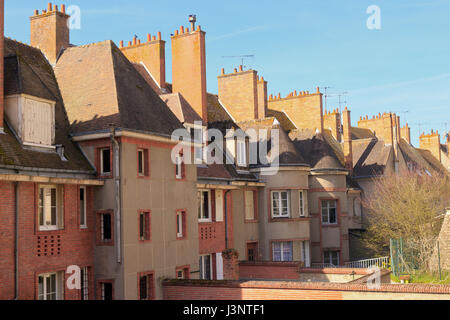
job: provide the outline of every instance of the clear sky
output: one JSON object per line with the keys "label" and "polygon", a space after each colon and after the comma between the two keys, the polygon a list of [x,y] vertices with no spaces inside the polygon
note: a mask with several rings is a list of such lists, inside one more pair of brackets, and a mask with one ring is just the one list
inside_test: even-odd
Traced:
{"label": "clear sky", "polygon": [[[118,0],[81,0],[65,2],[66,6],[77,5],[81,8],[81,29],[71,31],[71,43],[79,45],[111,39],[117,43],[121,40],[130,41],[135,34],[145,40],[147,33],[155,34],[159,30],[167,44],[167,80],[171,81],[170,54],[170,34],[181,25],[188,26],[188,14],[196,14],[198,22],[206,32],[208,91],[217,93],[217,76],[223,66],[229,73],[242,62],[239,58],[225,58],[225,56],[255,55],[243,62],[247,67],[257,70],[269,83],[269,93],[286,95],[293,90],[301,91],[305,90],[314,91],[317,86],[329,88],[328,109],[338,108],[339,94],[347,92],[342,98],[352,111],[353,126],[361,116],[393,111],[401,116],[402,125],[407,121],[412,129],[413,144],[418,146],[418,137],[422,131],[439,130],[443,141],[446,130],[450,129],[450,0],[269,0],[174,0],[170,1]],[[29,43],[29,18],[35,9],[45,10],[48,0],[6,0],[6,36]],[[367,28],[366,22],[370,15],[365,12],[370,5],[377,5],[381,11],[381,30],[371,30]]]}

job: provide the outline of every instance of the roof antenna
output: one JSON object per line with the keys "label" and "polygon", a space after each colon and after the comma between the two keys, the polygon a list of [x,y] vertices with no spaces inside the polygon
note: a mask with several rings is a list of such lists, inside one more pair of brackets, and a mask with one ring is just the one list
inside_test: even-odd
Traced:
{"label": "roof antenna", "polygon": [[194,31],[195,31],[195,26],[196,20],[197,22],[196,16],[195,14],[191,14],[190,16],[189,14],[189,21],[191,24],[191,30]]}

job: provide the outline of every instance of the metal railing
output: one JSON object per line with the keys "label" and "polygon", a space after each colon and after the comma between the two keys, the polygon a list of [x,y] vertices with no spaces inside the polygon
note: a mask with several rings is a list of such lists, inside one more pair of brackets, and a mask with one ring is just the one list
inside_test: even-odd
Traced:
{"label": "metal railing", "polygon": [[390,263],[390,259],[387,255],[386,257],[382,257],[355,261],[345,263],[345,267],[348,268],[370,268],[375,267],[384,268],[388,268]]}

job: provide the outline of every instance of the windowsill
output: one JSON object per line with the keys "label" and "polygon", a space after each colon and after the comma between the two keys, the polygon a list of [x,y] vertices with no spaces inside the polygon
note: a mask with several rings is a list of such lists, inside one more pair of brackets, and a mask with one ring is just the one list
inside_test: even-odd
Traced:
{"label": "windowsill", "polygon": [[99,240],[96,244],[96,246],[114,246],[114,241],[112,240]]}
{"label": "windowsill", "polygon": [[37,232],[40,234],[44,234],[47,233],[52,234],[60,232],[63,232],[64,230],[64,228],[58,228],[46,229],[42,229],[38,228]]}
{"label": "windowsill", "polygon": [[213,222],[212,219],[199,219],[198,222],[201,223],[212,223]]}
{"label": "windowsill", "polygon": [[276,218],[272,217],[269,222],[294,222],[305,221],[309,221],[311,220],[310,217],[300,217],[292,218],[288,217],[284,218]]}
{"label": "windowsill", "polygon": [[98,176],[100,179],[112,179],[113,177],[112,173],[103,173]]}
{"label": "windowsill", "polygon": [[80,230],[84,231],[88,230],[88,226],[80,226]]}
{"label": "windowsill", "polygon": [[322,221],[322,226],[325,227],[339,227],[339,224],[337,223],[323,223]]}

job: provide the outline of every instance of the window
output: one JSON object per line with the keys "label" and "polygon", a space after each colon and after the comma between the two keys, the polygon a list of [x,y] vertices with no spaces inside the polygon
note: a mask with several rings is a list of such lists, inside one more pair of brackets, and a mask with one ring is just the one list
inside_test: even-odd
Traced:
{"label": "window", "polygon": [[140,212],[139,215],[139,240],[142,241],[149,241],[151,238],[151,234],[150,229],[151,231],[150,220],[150,212]]}
{"label": "window", "polygon": [[176,219],[177,227],[177,238],[184,238],[186,235],[186,227],[185,225],[186,215],[185,211],[180,211],[178,212],[177,213]]}
{"label": "window", "polygon": [[137,167],[138,165],[138,177],[148,177],[149,175],[149,163],[148,150],[146,149],[138,149],[137,154],[138,162]]}
{"label": "window", "polygon": [[211,280],[212,278],[212,272],[211,255],[202,255],[199,260],[200,274],[200,279],[205,280]]}
{"label": "window", "polygon": [[80,227],[83,228],[87,228],[87,223],[86,206],[87,208],[86,201],[86,187],[80,187],[79,193],[80,199],[79,203],[80,217]]}
{"label": "window", "polygon": [[272,217],[275,218],[283,218],[288,217],[290,216],[289,207],[289,198],[288,191],[273,191],[272,194]]}
{"label": "window", "polygon": [[101,216],[101,240],[106,241],[111,241],[112,239],[112,218],[111,213],[102,213]]}
{"label": "window", "polygon": [[177,269],[176,274],[177,279],[189,279],[189,267],[185,267],[183,268]]}
{"label": "window", "polygon": [[322,223],[325,224],[337,224],[337,213],[336,215],[337,201],[335,200],[324,200],[321,202],[322,210]]}
{"label": "window", "polygon": [[196,146],[194,151],[195,161],[194,159],[195,164],[203,164],[205,158],[206,148],[203,148],[204,142],[206,140],[204,136],[206,132],[203,131],[203,128],[194,128],[193,130],[192,128],[194,135],[194,142],[200,146]]}
{"label": "window", "polygon": [[89,276],[88,269],[87,267],[81,269],[81,300],[89,300]]}
{"label": "window", "polygon": [[301,251],[302,251],[301,254],[302,259],[301,260],[304,264],[304,266],[308,268],[311,267],[310,256],[310,242],[308,241],[302,241],[301,244],[302,244]]}
{"label": "window", "polygon": [[244,140],[237,140],[237,165],[240,167],[246,167],[247,165],[247,158],[246,141]]}
{"label": "window", "polygon": [[101,165],[100,171],[101,175],[107,175],[111,174],[111,149],[109,148],[104,148],[100,150],[100,167]]}
{"label": "window", "polygon": [[47,274],[39,275],[38,280],[38,300],[59,300],[63,299],[63,290],[62,286],[63,280],[63,275],[60,271],[55,273],[51,273]]}
{"label": "window", "polygon": [[305,197],[304,191],[300,191],[299,194],[299,213],[300,217],[305,217],[305,202],[304,195]]}
{"label": "window", "polygon": [[185,165],[183,161],[183,155],[181,154],[177,155],[176,156],[176,179],[180,179],[178,180],[184,179],[185,175]]}
{"label": "window", "polygon": [[245,220],[254,220],[256,219],[255,210],[255,192],[246,190],[245,193],[244,198],[245,196]]}
{"label": "window", "polygon": [[324,264],[335,266],[339,266],[339,251],[324,251]]}
{"label": "window", "polygon": [[247,243],[247,260],[250,261],[256,261],[258,257],[257,254],[258,256],[257,246],[259,245],[255,242],[251,243]]}
{"label": "window", "polygon": [[152,300],[153,298],[153,274],[141,274],[139,277],[139,299],[142,300]]}
{"label": "window", "polygon": [[274,242],[273,245],[273,261],[279,262],[284,261],[293,261],[293,242]]}
{"label": "window", "polygon": [[198,192],[198,201],[199,205],[198,210],[198,215],[199,221],[203,222],[207,221],[211,221],[212,217],[211,216],[211,206],[210,191],[208,190],[202,190]]}
{"label": "window", "polygon": [[101,291],[101,300],[113,300],[113,283],[111,282],[102,282],[100,283]]}
{"label": "window", "polygon": [[39,230],[57,230],[63,227],[63,206],[62,202],[63,197],[62,192],[62,187],[54,186],[43,186],[39,188],[39,202],[38,206],[39,216]]}

